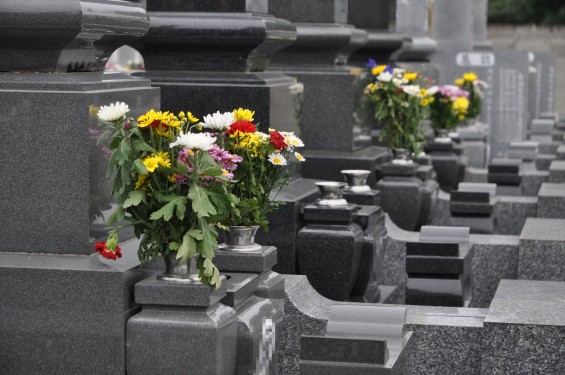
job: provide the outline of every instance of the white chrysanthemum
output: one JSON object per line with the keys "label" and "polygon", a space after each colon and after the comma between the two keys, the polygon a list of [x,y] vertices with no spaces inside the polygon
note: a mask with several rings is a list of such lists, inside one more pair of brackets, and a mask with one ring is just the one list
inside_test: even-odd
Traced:
{"label": "white chrysanthemum", "polygon": [[269,140],[270,138],[271,137],[267,134],[263,132],[258,131],[253,134],[257,135],[261,140]]}
{"label": "white chrysanthemum", "polygon": [[393,79],[393,75],[390,72],[384,71],[377,76],[377,80],[383,82],[389,82]]}
{"label": "white chrysanthemum", "polygon": [[434,95],[439,91],[439,87],[438,86],[434,86],[428,89],[427,90],[427,95]]}
{"label": "white chrysanthemum", "polygon": [[124,117],[130,110],[128,105],[123,102],[117,102],[111,104],[107,106],[101,106],[99,111],[97,115],[100,120],[111,122],[116,121]]}
{"label": "white chrysanthemum", "polygon": [[229,112],[221,113],[218,111],[210,115],[203,116],[203,120],[200,125],[207,128],[218,131],[226,131],[235,120],[234,117],[233,112]]}
{"label": "white chrysanthemum", "polygon": [[181,132],[173,143],[170,144],[170,147],[181,146],[188,149],[192,150],[196,149],[204,151],[207,151],[211,149],[217,138],[206,134],[201,134],[189,133],[185,134]]}
{"label": "white chrysanthemum", "polygon": [[300,162],[305,162],[306,159],[300,154],[300,153],[296,152],[294,154],[297,160],[302,161]]}
{"label": "white chrysanthemum", "polygon": [[296,147],[304,147],[304,144],[302,140],[298,137],[293,134],[289,134],[287,135],[283,135],[285,139],[285,143],[289,146],[293,148]]}
{"label": "white chrysanthemum", "polygon": [[273,153],[268,156],[268,161],[275,165],[283,166],[287,165],[287,160],[281,154],[277,152],[278,153]]}
{"label": "white chrysanthemum", "polygon": [[408,80],[404,78],[392,78],[392,82],[397,86],[399,86],[404,85],[408,83]]}
{"label": "white chrysanthemum", "polygon": [[402,86],[403,91],[407,94],[413,96],[417,97],[421,97],[420,88],[420,86],[418,85],[405,85],[407,86]]}
{"label": "white chrysanthemum", "polygon": [[394,68],[393,70],[393,74],[396,75],[403,75],[406,71],[405,69],[399,68]]}

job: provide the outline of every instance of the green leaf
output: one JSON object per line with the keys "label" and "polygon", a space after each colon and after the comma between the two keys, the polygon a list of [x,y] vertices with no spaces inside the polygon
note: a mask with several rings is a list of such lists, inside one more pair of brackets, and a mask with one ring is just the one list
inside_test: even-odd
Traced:
{"label": "green leaf", "polygon": [[212,156],[207,153],[202,152],[200,155],[199,159],[196,164],[196,167],[198,171],[198,174],[209,174],[208,171],[216,169],[220,169],[217,163],[213,158]]}
{"label": "green leaf", "polygon": [[122,206],[124,209],[129,207],[132,206],[136,206],[145,201],[146,196],[144,191],[140,190],[134,190],[136,191],[131,191],[128,195],[128,197],[124,202]]}
{"label": "green leaf", "polygon": [[128,140],[123,139],[115,151],[116,159],[115,159],[117,164],[119,165],[123,165],[129,158],[129,154],[131,151],[131,146]]}
{"label": "green leaf", "polygon": [[178,249],[176,259],[180,259],[180,262],[183,263],[187,262],[191,257],[195,256],[197,251],[197,247],[195,239],[190,235],[189,231],[184,234],[182,243]]}
{"label": "green leaf", "polygon": [[207,217],[216,214],[216,210],[212,204],[209,198],[205,189],[197,185],[192,185],[189,190],[188,196],[192,201],[192,208],[196,214],[202,217]]}
{"label": "green leaf", "polygon": [[197,244],[201,254],[206,259],[213,259],[215,250],[217,246],[217,238],[218,234],[210,224],[203,218],[198,218],[198,226],[202,233],[202,240]]}
{"label": "green leaf", "polygon": [[148,172],[142,160],[138,158],[134,162],[134,166],[138,174],[144,175],[148,174]]}
{"label": "green leaf", "polygon": [[203,239],[203,236],[202,231],[201,231],[197,229],[191,229],[185,234],[187,234],[194,239],[199,241]]}
{"label": "green leaf", "polygon": [[110,130],[106,130],[99,136],[96,142],[96,144],[97,146],[104,142],[113,132]]}
{"label": "green leaf", "polygon": [[178,242],[170,242],[168,246],[170,251],[177,251],[179,249],[180,245]]}
{"label": "green leaf", "polygon": [[182,220],[184,217],[186,210],[187,197],[176,196],[171,199],[169,203],[165,204],[162,208],[157,211],[153,212],[150,216],[150,220],[157,220],[161,218],[168,222],[172,217],[175,209],[176,208],[177,217]]}
{"label": "green leaf", "polygon": [[132,146],[135,151],[140,152],[145,151],[155,154],[157,153],[155,149],[148,144],[142,140],[137,140],[133,142],[132,141]]}
{"label": "green leaf", "polygon": [[214,273],[214,268],[215,268],[213,264],[209,259],[205,259],[204,264],[204,274],[208,277],[212,277]]}
{"label": "green leaf", "polygon": [[214,266],[214,270],[213,275],[210,281],[210,284],[214,286],[216,288],[220,288],[221,286],[221,275],[218,269]]}

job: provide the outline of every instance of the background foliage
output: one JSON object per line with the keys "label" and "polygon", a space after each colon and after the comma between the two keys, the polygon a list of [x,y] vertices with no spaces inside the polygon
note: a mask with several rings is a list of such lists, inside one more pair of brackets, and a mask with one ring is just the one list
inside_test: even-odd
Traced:
{"label": "background foliage", "polygon": [[565,0],[488,0],[488,17],[489,23],[502,24],[528,24],[551,25],[565,25]]}

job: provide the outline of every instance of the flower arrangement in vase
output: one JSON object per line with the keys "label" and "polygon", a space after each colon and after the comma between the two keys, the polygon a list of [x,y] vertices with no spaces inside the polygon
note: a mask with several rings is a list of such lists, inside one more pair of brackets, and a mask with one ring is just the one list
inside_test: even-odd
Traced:
{"label": "flower arrangement in vase", "polygon": [[472,71],[463,74],[463,75],[455,80],[455,85],[469,94],[468,98],[469,104],[466,115],[466,119],[476,119],[480,115],[482,107],[482,103],[484,95],[483,91],[487,86],[485,82],[480,80],[476,74]]}
{"label": "flower arrangement in vase", "polygon": [[[234,182],[226,186],[228,192],[237,198],[223,223],[229,228],[226,232],[226,242],[228,248],[238,250],[256,250],[258,245],[254,244],[254,233],[260,227],[268,231],[268,222],[267,215],[281,204],[271,197],[271,192],[277,192],[289,182],[287,167],[291,157],[303,163],[305,158],[295,150],[304,146],[302,140],[291,132],[281,132],[270,128],[268,134],[257,130],[257,126],[253,123],[255,112],[248,109],[239,108],[231,112],[217,113],[203,117],[201,126],[214,132],[219,146],[238,158],[238,165],[231,176]],[[243,230],[249,230],[251,238],[238,244],[237,241],[242,241]]]}
{"label": "flower arrangement in vase", "polygon": [[459,124],[465,120],[469,106],[469,93],[456,86],[450,85],[445,85],[441,86],[433,86],[427,90],[427,94],[431,98],[429,106],[429,114],[432,127],[440,137],[446,138],[449,130],[453,129]]}
{"label": "flower arrangement in vase", "polygon": [[424,139],[420,125],[424,112],[423,108],[429,104],[429,99],[427,95],[427,91],[416,84],[418,73],[414,72],[407,72],[403,69],[397,68],[387,65],[378,65],[371,59],[368,65],[374,80],[365,87],[365,94],[368,95],[375,108],[375,118],[383,124],[383,128],[381,132],[381,140],[385,139],[389,148],[396,154],[407,157],[420,154],[422,150],[422,143]]}
{"label": "flower arrangement in vase", "polygon": [[[136,236],[141,239],[137,255],[142,262],[156,259],[159,253],[165,257],[167,268],[166,277],[194,280],[196,271],[190,271],[185,275],[175,275],[173,269],[179,268],[176,263],[185,264],[190,260],[197,269],[197,276],[202,282],[216,287],[220,287],[220,273],[213,263],[214,253],[217,246],[218,229],[225,220],[236,199],[228,190],[232,183],[232,177],[240,159],[216,145],[216,138],[212,134],[194,132],[199,129],[198,120],[189,112],[176,114],[151,110],[134,121],[129,115],[129,108],[124,102],[101,107],[98,114],[99,122],[105,129],[97,142],[103,142],[110,137],[108,147],[112,151],[108,166],[108,174],[114,174],[112,193],[117,202],[117,207],[106,223],[112,226],[124,219],[130,223]],[[118,233],[123,226],[117,226],[110,230],[107,241],[96,244],[96,249],[103,257],[115,258],[120,256],[121,250],[118,245]]]}

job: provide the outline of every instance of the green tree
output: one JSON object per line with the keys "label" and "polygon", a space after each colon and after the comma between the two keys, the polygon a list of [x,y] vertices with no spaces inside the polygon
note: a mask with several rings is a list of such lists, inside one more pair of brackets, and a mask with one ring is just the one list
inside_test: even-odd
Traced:
{"label": "green tree", "polygon": [[552,25],[565,25],[565,0],[489,0],[488,14],[490,23],[507,24],[529,24]]}

